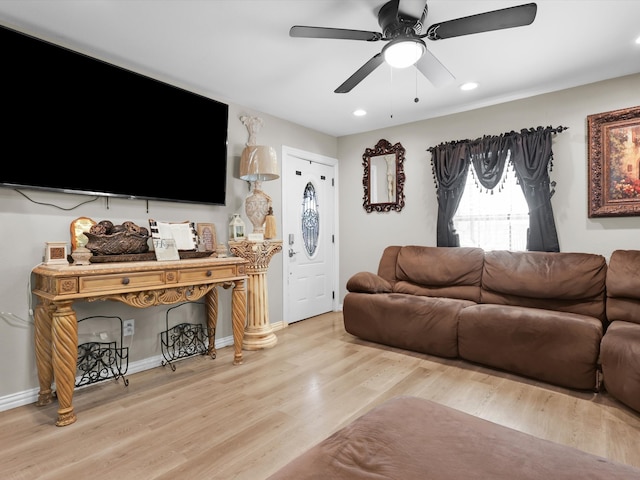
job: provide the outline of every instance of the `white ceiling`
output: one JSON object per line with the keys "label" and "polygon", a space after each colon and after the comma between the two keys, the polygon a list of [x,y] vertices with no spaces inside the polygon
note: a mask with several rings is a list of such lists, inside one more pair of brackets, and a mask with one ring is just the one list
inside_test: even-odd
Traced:
{"label": "white ceiling", "polygon": [[[539,0],[536,20],[529,26],[435,41],[426,40],[428,48],[457,78],[452,85],[436,89],[414,68],[392,71],[385,63],[347,94],[335,94],[334,90],[387,43],[324,39],[290,38],[289,29],[293,24],[378,31],[377,13],[384,0],[4,0],[0,2],[0,23],[219,100],[231,102],[335,136],[357,133],[439,116],[640,72],[640,45],[633,43],[640,34],[640,0]],[[426,25],[525,3],[532,0],[430,0]],[[418,17],[425,0],[401,0],[401,9]],[[476,91],[462,92],[457,86],[472,79],[481,85]],[[369,115],[357,118],[351,114],[357,108],[365,108]]]}

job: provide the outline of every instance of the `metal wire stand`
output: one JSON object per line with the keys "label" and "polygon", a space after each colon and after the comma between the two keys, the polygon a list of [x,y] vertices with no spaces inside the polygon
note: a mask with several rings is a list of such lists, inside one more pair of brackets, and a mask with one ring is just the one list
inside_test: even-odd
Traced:
{"label": "metal wire stand", "polygon": [[102,316],[90,316],[77,321],[79,322],[97,318],[118,319],[120,323],[120,339],[119,348],[117,341],[105,342],[88,342],[78,346],[77,371],[80,375],[76,382],[75,388],[99,382],[112,378],[116,380],[122,378],[125,386],[128,386],[129,382],[125,375],[128,369],[128,347],[122,347],[123,343],[123,321],[120,317]]}
{"label": "metal wire stand", "polygon": [[200,302],[184,302],[168,309],[166,313],[166,330],[161,332],[162,354],[164,358],[162,365],[169,365],[174,372],[176,368],[172,362],[181,359],[200,354],[203,355],[207,353],[208,349],[208,334],[207,329],[203,324],[181,323],[169,328],[169,316],[172,311],[185,305],[192,304],[205,305]]}

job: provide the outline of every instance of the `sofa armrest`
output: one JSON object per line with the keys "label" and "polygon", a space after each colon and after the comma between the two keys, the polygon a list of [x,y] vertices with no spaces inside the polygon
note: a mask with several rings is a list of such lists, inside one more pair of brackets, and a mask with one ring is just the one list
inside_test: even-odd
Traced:
{"label": "sofa armrest", "polygon": [[360,272],[353,275],[348,281],[346,287],[349,292],[370,293],[392,293],[392,286],[388,281],[374,273],[368,272]]}

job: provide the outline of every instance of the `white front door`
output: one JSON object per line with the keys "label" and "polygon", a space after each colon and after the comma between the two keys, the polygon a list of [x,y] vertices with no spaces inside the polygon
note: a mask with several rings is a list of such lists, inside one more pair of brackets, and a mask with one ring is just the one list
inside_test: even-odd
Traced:
{"label": "white front door", "polygon": [[336,208],[337,186],[336,182],[337,160],[289,148],[283,147],[283,255],[284,289],[283,312],[286,323],[290,323],[331,311],[335,309],[335,300],[337,265],[337,215]]}

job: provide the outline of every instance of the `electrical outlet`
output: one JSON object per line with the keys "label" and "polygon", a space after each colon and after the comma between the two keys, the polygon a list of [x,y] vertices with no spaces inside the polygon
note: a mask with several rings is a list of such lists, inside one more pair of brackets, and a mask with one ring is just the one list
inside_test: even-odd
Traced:
{"label": "electrical outlet", "polygon": [[134,335],[135,330],[134,323],[134,319],[128,319],[123,322],[123,335],[126,336],[130,336]]}

